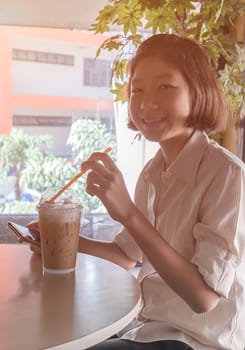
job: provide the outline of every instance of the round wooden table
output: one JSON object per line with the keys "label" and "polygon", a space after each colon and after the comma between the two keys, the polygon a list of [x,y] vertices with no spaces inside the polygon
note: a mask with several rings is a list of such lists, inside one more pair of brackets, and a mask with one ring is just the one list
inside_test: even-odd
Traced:
{"label": "round wooden table", "polygon": [[4,350],[61,349],[85,349],[113,335],[127,325],[138,313],[141,306],[140,289],[138,283],[133,275],[118,266],[104,260],[87,255],[78,252],[76,272],[62,275],[43,274],[41,258],[30,252],[28,245],[6,245],[2,244],[0,250],[0,348]]}

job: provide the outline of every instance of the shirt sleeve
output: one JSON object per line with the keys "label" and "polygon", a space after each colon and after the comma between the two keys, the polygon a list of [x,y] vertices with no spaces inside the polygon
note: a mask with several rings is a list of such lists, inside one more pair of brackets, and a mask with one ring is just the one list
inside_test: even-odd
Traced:
{"label": "shirt sleeve", "polygon": [[199,222],[195,225],[193,234],[196,240],[195,254],[192,259],[192,263],[196,264],[207,284],[223,297],[227,298],[236,274],[236,269],[245,259],[245,176],[244,167],[240,167],[236,164],[230,162],[228,166],[216,173],[215,177],[206,192],[201,205]]}
{"label": "shirt sleeve", "polygon": [[127,230],[126,228],[123,228],[121,232],[114,237],[113,242],[115,242],[126,255],[133,260],[133,261],[138,262],[142,260],[142,253],[140,249],[133,238]]}

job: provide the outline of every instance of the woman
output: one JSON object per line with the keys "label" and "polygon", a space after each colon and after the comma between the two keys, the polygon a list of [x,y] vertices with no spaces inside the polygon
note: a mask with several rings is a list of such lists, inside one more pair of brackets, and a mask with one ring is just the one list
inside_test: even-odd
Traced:
{"label": "woman", "polygon": [[138,131],[148,140],[159,143],[159,150],[153,159],[142,170],[137,183],[134,202],[130,198],[121,173],[109,156],[101,153],[95,153],[82,164],[82,169],[90,170],[87,179],[87,192],[100,198],[113,219],[119,221],[124,227],[112,242],[100,242],[80,237],[79,251],[102,257],[129,269],[139,261],[143,262],[139,276],[144,304],[139,317],[117,338],[110,339],[91,348],[95,350],[110,349],[150,349],[243,350],[245,342],[245,223],[244,215],[245,193],[245,164],[232,154],[208,138],[207,134],[224,130],[227,110],[223,95],[218,86],[216,75],[203,50],[194,41],[169,34],[158,34],[147,39],[139,47],[129,66],[129,126]]}

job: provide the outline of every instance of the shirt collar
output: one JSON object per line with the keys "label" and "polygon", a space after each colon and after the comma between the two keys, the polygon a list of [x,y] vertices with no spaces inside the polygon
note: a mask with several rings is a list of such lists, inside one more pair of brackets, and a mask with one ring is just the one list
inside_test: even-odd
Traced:
{"label": "shirt collar", "polygon": [[[210,141],[206,133],[199,131],[195,131],[191,136],[177,157],[173,164],[167,169],[165,173],[169,176],[173,175],[178,178],[183,182],[191,184],[194,183],[195,179],[201,160],[206,149]],[[148,182],[155,182],[156,177],[158,177],[162,172],[164,161],[161,150],[160,148],[154,157],[146,166],[143,172],[144,179]]]}

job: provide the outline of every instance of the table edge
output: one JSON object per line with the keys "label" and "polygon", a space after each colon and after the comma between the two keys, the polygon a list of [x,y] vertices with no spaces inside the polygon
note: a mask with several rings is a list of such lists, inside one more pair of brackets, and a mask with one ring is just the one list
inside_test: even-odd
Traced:
{"label": "table edge", "polygon": [[80,350],[86,349],[105,340],[110,337],[113,333],[115,334],[121,331],[125,327],[137,316],[140,311],[142,307],[142,299],[139,293],[139,299],[137,303],[132,310],[121,319],[106,327],[98,330],[95,332],[84,337],[61,344],[47,348],[45,349],[58,350],[64,349],[67,350],[77,350],[79,345]]}

